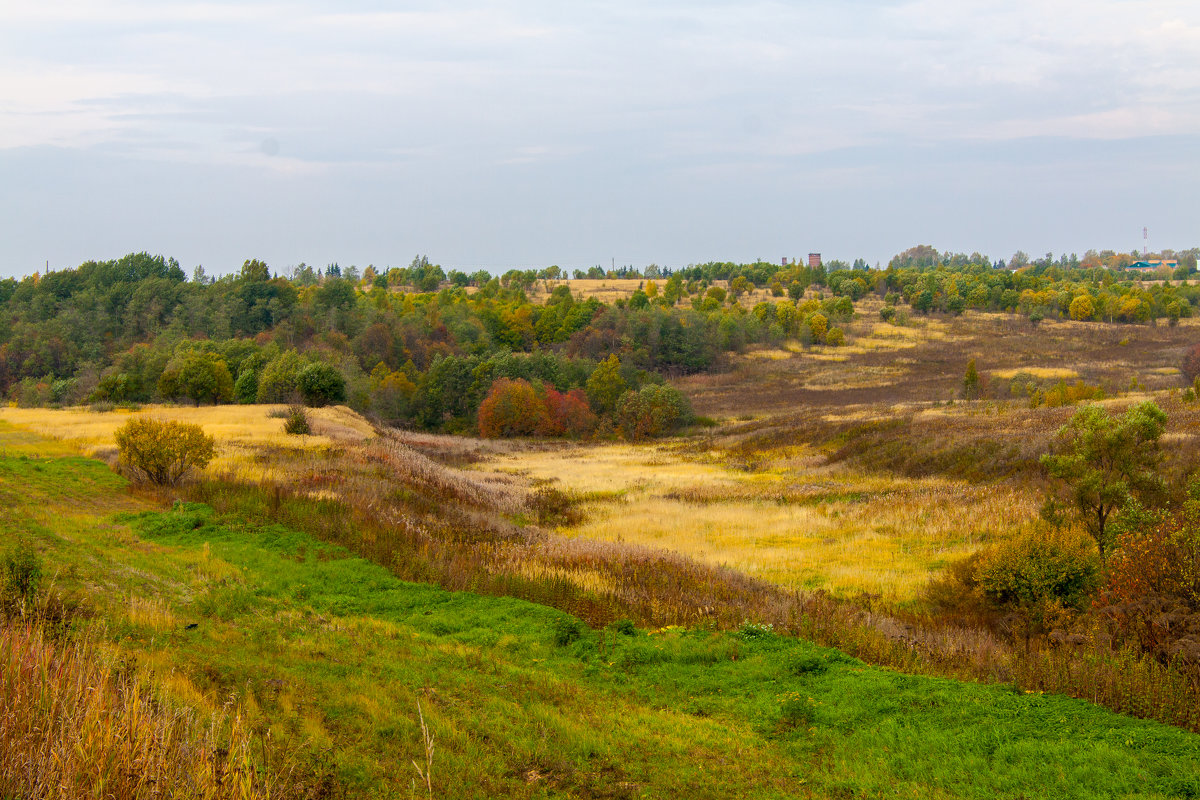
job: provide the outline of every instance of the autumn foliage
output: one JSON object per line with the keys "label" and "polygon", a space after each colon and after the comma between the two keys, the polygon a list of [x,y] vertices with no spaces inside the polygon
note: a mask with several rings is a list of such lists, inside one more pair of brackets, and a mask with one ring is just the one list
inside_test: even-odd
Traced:
{"label": "autumn foliage", "polygon": [[1200,375],[1200,343],[1197,343],[1188,349],[1180,366],[1180,370],[1189,382],[1195,381]]}
{"label": "autumn foliage", "polygon": [[541,425],[546,411],[532,385],[523,379],[500,378],[494,382],[487,396],[481,404],[478,413],[480,435],[486,438],[494,438],[510,436],[526,436],[535,434]]}
{"label": "autumn foliage", "polygon": [[1166,513],[1140,513],[1117,537],[1115,552],[1109,562],[1106,583],[1097,604],[1114,623],[1118,633],[1133,640],[1144,650],[1165,663],[1178,660],[1200,674],[1200,492],[1194,484],[1191,499],[1179,509]]}
{"label": "autumn foliage", "polygon": [[189,471],[204,469],[215,455],[215,440],[206,434],[200,426],[176,421],[164,421],[146,417],[132,418],[114,433],[121,465],[135,480],[165,486],[177,485]]}
{"label": "autumn foliage", "polygon": [[552,388],[546,388],[543,399],[546,415],[539,433],[549,436],[584,436],[592,433],[598,425],[598,418],[590,408],[587,396],[583,389],[577,388],[561,394]]}
{"label": "autumn foliage", "polygon": [[597,417],[591,410],[586,396],[580,388],[564,394],[548,387],[537,387],[523,379],[500,378],[495,381],[479,408],[478,417],[480,435],[486,438],[533,435],[578,437],[590,434],[597,426]]}

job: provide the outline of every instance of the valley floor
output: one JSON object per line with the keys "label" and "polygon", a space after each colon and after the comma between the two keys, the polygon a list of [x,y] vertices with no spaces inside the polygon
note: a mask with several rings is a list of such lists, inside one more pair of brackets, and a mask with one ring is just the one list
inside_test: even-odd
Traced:
{"label": "valley floor", "polygon": [[[53,591],[74,594],[95,611],[93,624],[109,658],[164,703],[189,706],[204,714],[235,710],[263,741],[264,770],[290,770],[310,796],[406,797],[428,793],[412,763],[431,767],[433,797],[762,797],[1082,798],[1093,797],[1193,797],[1200,793],[1200,736],[1109,712],[1081,701],[1024,691],[1012,685],[989,686],[901,674],[750,624],[732,632],[676,628],[647,631],[623,623],[593,631],[562,613],[543,606],[400,581],[382,567],[281,525],[259,524],[194,503],[165,504],[132,491],[105,464],[0,421],[0,551],[28,540],[43,560]],[[422,717],[434,746],[427,763]]]}

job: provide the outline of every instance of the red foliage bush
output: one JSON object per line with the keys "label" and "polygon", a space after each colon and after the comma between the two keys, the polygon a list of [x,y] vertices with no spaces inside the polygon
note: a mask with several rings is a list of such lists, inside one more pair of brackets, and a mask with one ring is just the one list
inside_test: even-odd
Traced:
{"label": "red foliage bush", "polygon": [[1135,522],[1119,535],[1116,550],[1109,561],[1107,583],[1096,605],[1113,621],[1118,635],[1134,640],[1144,650],[1165,663],[1177,659],[1193,670],[1200,670],[1200,501],[1193,499],[1173,513],[1137,514]]}
{"label": "red foliage bush", "polygon": [[1200,343],[1189,348],[1184,357],[1180,366],[1180,370],[1189,383],[1195,381],[1197,377],[1200,377]]}
{"label": "red foliage bush", "polygon": [[487,396],[481,404],[478,413],[479,433],[486,438],[533,435],[578,437],[589,435],[597,428],[598,419],[591,409],[583,389],[574,389],[564,394],[550,388],[535,387],[526,380],[501,378],[493,383]]}
{"label": "red foliage bush", "polygon": [[478,420],[480,436],[486,438],[533,435],[546,426],[546,406],[530,383],[522,379],[499,378],[493,383],[488,394],[479,407]]}
{"label": "red foliage bush", "polygon": [[547,436],[559,436],[580,437],[589,435],[594,432],[598,424],[598,418],[591,409],[586,393],[577,387],[564,394],[558,392],[552,388],[547,388],[544,397],[545,414],[542,428],[537,432]]}

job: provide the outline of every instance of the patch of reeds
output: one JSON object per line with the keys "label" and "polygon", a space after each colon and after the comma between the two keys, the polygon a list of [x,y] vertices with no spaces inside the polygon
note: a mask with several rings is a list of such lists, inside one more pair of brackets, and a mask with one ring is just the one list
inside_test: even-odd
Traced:
{"label": "patch of reeds", "polygon": [[106,797],[125,798],[268,798],[273,786],[251,761],[252,736],[236,714],[230,719],[220,712],[206,719],[190,710],[170,706],[126,671],[117,654],[103,647],[95,636],[72,640],[52,639],[37,621],[12,621],[0,625],[0,797],[57,798]]}

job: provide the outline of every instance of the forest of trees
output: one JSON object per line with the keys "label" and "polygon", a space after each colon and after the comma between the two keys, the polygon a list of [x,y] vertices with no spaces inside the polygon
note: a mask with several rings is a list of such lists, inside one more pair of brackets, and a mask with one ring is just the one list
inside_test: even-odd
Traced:
{"label": "forest of trees", "polygon": [[[676,407],[678,398],[653,398],[666,377],[722,367],[726,354],[756,343],[840,344],[845,338],[839,325],[855,316],[855,303],[871,292],[885,300],[884,314],[905,302],[913,313],[957,314],[969,309],[1025,314],[1033,321],[1057,317],[1137,324],[1190,316],[1200,297],[1200,287],[1176,281],[1195,269],[1195,251],[1183,253],[1178,273],[1156,281],[1085,259],[1048,257],[1013,270],[980,255],[949,254],[921,245],[896,256],[885,270],[841,262],[818,266],[712,262],[673,270],[618,271],[644,281],[630,297],[608,304],[575,296],[559,267],[504,273],[445,271],[421,255],[406,268],[296,267],[284,278],[258,260],[247,260],[238,273],[214,279],[197,267],[190,280],[175,260],[143,253],[16,280],[0,280],[0,391],[18,404],[138,403],[170,399],[198,403],[303,401],[311,405],[342,401],[386,423],[449,431],[535,429],[569,435],[612,429],[634,436],[663,432],[662,409]],[[539,419],[502,423],[493,415],[500,401],[490,404],[491,421],[480,419],[479,409],[502,378],[506,392],[535,392]],[[601,371],[619,376],[621,393],[602,397],[588,385]],[[549,292],[541,303],[528,298],[540,281]]]}

